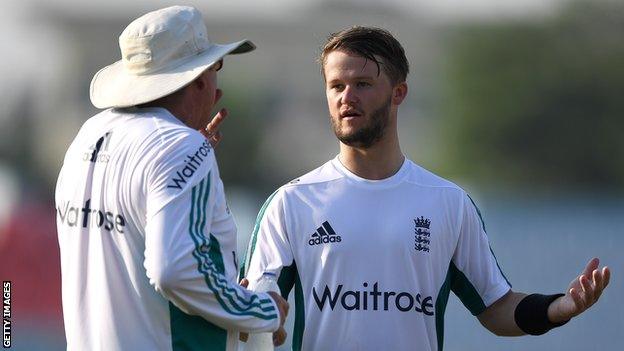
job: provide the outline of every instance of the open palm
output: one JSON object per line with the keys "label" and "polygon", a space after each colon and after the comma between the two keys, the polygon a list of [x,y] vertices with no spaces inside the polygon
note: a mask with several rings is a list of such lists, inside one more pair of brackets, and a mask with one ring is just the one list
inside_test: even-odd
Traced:
{"label": "open palm", "polygon": [[589,262],[581,274],[571,282],[564,296],[553,302],[549,308],[548,314],[549,318],[552,322],[561,322],[566,321],[578,315],[586,310],[590,307],[597,301],[609,282],[610,276],[610,271],[608,267],[599,268],[599,258],[592,258]]}

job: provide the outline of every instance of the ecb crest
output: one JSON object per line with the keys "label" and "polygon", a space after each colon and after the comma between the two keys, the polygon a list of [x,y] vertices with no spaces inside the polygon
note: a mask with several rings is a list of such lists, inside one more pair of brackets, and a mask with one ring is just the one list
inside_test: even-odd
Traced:
{"label": "ecb crest", "polygon": [[422,215],[421,217],[414,219],[415,227],[415,251],[430,252],[430,226],[431,222],[430,219],[424,218]]}

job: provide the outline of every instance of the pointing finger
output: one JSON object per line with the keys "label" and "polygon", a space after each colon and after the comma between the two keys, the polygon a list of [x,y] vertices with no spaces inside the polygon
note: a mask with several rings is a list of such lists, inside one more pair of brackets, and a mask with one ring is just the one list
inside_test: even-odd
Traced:
{"label": "pointing finger", "polygon": [[206,131],[210,134],[213,134],[217,132],[221,124],[226,117],[227,117],[228,113],[227,109],[223,108],[222,108],[212,119],[208,124],[206,127]]}

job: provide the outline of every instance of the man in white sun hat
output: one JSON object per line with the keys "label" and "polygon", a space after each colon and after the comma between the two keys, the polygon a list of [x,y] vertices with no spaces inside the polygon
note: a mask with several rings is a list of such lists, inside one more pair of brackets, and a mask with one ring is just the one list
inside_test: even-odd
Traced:
{"label": "man in white sun hat", "polygon": [[85,122],[67,151],[56,187],[57,230],[61,255],[63,308],[68,350],[229,350],[237,347],[238,332],[280,332],[289,306],[277,293],[253,293],[237,285],[236,228],[226,202],[214,153],[207,136],[218,142],[218,136],[212,135],[227,111],[221,110],[209,124],[211,111],[223,93],[217,87],[216,77],[225,55],[249,52],[256,47],[248,40],[223,45],[211,43],[200,13],[195,8],[175,6],[148,13],[132,22],[119,37],[122,60],[100,70],[92,79],[90,95],[94,105],[105,110]]}

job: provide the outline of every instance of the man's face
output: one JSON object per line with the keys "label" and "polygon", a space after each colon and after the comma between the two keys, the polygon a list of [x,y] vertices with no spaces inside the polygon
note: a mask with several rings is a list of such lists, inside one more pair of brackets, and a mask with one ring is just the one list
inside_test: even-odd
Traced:
{"label": "man's face", "polygon": [[390,118],[393,88],[390,80],[382,68],[379,72],[375,63],[360,56],[339,51],[333,51],[326,56],[324,68],[326,87],[326,93],[332,126],[337,137],[341,142],[347,145],[360,148],[369,148],[383,137]]}
{"label": "man's face", "polygon": [[192,111],[185,123],[190,127],[194,129],[203,129],[212,120],[212,111],[222,95],[222,91],[217,88],[217,71],[221,69],[223,61],[219,61],[211,67],[203,72],[196,80],[191,83],[188,93],[192,95],[188,98],[193,102],[187,105]]}
{"label": "man's face", "polygon": [[214,107],[220,98],[223,93],[218,89],[217,80],[217,72],[222,68],[223,64],[223,60],[220,60],[209,68],[203,73],[205,77],[206,85],[204,101],[205,101],[205,107],[203,115],[205,120],[200,125],[205,126],[210,120],[212,118],[211,113]]}

